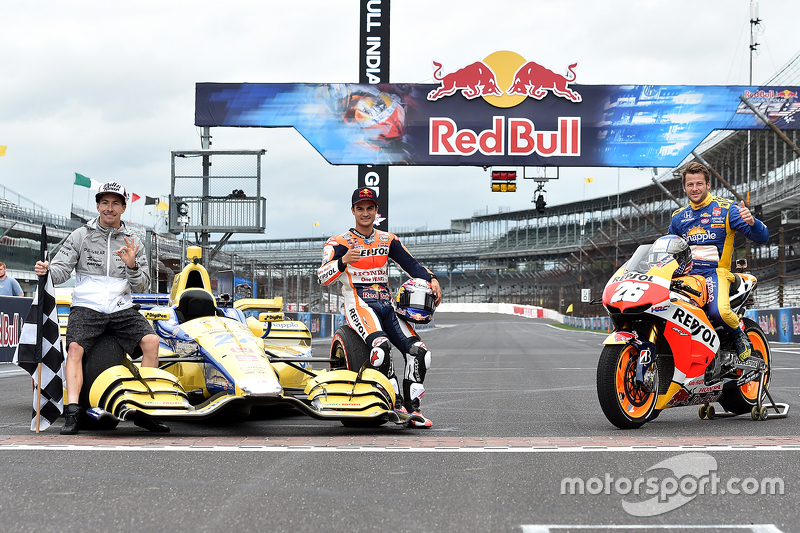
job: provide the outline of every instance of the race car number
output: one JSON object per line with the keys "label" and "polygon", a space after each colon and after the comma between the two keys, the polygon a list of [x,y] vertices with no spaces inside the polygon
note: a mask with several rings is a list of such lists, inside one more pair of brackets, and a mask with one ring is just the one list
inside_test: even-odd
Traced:
{"label": "race car number", "polygon": [[619,301],[634,302],[639,301],[649,287],[649,285],[647,284],[630,281],[626,281],[619,284],[613,296],[610,301],[611,304]]}

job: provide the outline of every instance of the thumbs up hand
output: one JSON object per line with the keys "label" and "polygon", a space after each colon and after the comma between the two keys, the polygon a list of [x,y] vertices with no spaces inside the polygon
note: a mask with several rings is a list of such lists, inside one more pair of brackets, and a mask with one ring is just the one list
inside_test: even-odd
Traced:
{"label": "thumbs up hand", "polygon": [[742,200],[739,206],[739,212],[741,217],[748,225],[753,226],[755,222],[755,220],[749,208],[745,204]]}

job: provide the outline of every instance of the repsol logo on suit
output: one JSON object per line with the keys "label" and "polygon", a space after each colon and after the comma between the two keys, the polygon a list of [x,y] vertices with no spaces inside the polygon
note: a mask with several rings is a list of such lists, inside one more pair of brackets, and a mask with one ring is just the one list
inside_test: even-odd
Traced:
{"label": "repsol logo on suit", "polygon": [[352,308],[349,311],[349,316],[353,324],[351,324],[362,337],[366,337],[366,330],[360,320],[356,310]]}
{"label": "repsol logo on suit", "polygon": [[388,255],[389,251],[388,247],[378,247],[376,248],[362,249],[360,253],[360,257],[373,256],[384,256]]}

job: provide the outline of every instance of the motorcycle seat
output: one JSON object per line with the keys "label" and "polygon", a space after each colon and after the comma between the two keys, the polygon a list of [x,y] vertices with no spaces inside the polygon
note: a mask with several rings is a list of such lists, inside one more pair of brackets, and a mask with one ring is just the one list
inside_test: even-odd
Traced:
{"label": "motorcycle seat", "polygon": [[742,277],[738,274],[734,273],[734,280],[730,285],[729,290],[729,294],[733,295],[737,292],[742,282]]}

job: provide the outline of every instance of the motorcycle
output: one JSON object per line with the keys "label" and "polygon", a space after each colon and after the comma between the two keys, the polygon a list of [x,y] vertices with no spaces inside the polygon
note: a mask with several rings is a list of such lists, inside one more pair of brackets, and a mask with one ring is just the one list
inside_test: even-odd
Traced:
{"label": "motorcycle", "polygon": [[[198,420],[222,414],[246,417],[254,406],[288,405],[313,418],[340,421],[344,426],[373,427],[390,422],[403,426],[420,417],[394,411],[395,394],[391,383],[381,373],[363,366],[349,370],[341,367],[337,359],[312,357],[309,334],[302,323],[285,320],[282,313],[266,312],[248,316],[227,299],[218,299],[212,293],[208,272],[199,262],[201,248],[189,247],[186,254],[192,261],[176,276],[170,295],[143,295],[137,300],[145,307],[141,311],[151,322],[160,341],[159,368],[140,367],[136,354],[126,354],[113,337],[104,334],[84,358],[84,382],[80,403],[85,409],[85,426],[110,430],[122,420],[131,420],[146,428],[148,419],[171,420]],[[313,362],[327,362],[331,369],[312,369]]]}
{"label": "motorcycle", "polygon": [[[739,415],[749,412],[754,421],[786,417],[789,405],[775,403],[769,393],[772,359],[769,343],[757,322],[743,316],[746,305],[757,283],[755,276],[744,272],[747,263],[740,259],[730,291],[730,308],[740,316],[740,325],[752,344],[752,355],[743,363],[737,356],[731,339],[712,325],[704,309],[709,297],[704,276],[686,274],[681,276],[682,266],[672,255],[663,253],[658,239],[653,245],[641,245],[629,260],[614,274],[605,287],[601,301],[610,316],[614,328],[606,340],[597,367],[596,384],[599,403],[606,418],[619,429],[635,429],[656,418],[662,410],[673,407],[699,405],[700,419]],[[715,401],[725,410],[718,413],[714,406]]]}

